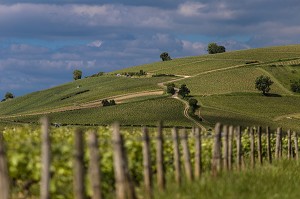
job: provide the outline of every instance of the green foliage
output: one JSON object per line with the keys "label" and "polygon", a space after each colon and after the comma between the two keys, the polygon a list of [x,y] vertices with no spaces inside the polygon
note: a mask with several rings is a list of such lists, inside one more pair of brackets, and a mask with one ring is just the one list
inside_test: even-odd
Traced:
{"label": "green foliage", "polygon": [[10,92],[6,92],[6,93],[3,100],[1,101],[6,101],[7,100],[15,98],[14,97],[14,95]]}
{"label": "green foliage", "polygon": [[172,94],[170,95],[174,95],[176,91],[175,90],[175,84],[173,83],[168,83],[167,86],[167,93]]}
{"label": "green foliage", "polygon": [[300,78],[298,81],[294,80],[294,82],[292,79],[290,86],[292,91],[295,92],[300,93]]}
{"label": "green foliage", "polygon": [[99,72],[90,76],[85,77],[87,78],[92,77],[97,77],[102,76],[106,73],[102,72]]}
{"label": "green foliage", "polygon": [[258,77],[257,78],[255,82],[255,88],[259,90],[260,91],[262,91],[263,95],[266,95],[270,90],[270,86],[274,83],[270,78],[270,77],[262,75]]}
{"label": "green foliage", "polygon": [[160,59],[161,57],[162,61],[167,61],[172,60],[168,53],[166,52],[164,52],[160,54]]}
{"label": "green foliage", "polygon": [[78,70],[74,70],[73,73],[73,79],[76,80],[81,79],[82,75],[82,71]]}
{"label": "green foliage", "polygon": [[101,104],[104,106],[111,106],[116,105],[116,104],[115,100],[109,100],[109,101],[106,99],[105,99],[101,101]]}
{"label": "green foliage", "polygon": [[209,54],[211,54],[222,53],[226,51],[225,47],[224,46],[220,46],[215,43],[209,43],[208,46],[207,50]]}
{"label": "green foliage", "polygon": [[182,84],[179,89],[178,94],[182,96],[184,98],[189,95],[190,91],[187,87],[186,84]]}
{"label": "green foliage", "polygon": [[169,179],[170,183],[166,192],[156,192],[154,198],[161,199],[186,198],[191,199],[230,199],[245,198],[249,199],[276,198],[283,198],[296,199],[300,197],[299,189],[300,187],[299,183],[296,183],[300,177],[299,166],[296,162],[284,160],[271,165],[265,164],[264,166],[253,169],[247,169],[241,172],[225,172],[216,178],[212,178],[210,174],[206,173],[201,176],[201,180],[190,183],[184,183],[179,187],[177,186],[172,178]]}

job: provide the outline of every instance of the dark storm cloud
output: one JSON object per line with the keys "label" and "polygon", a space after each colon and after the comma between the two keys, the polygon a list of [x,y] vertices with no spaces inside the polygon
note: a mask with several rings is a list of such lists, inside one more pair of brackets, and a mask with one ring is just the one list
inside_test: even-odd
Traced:
{"label": "dark storm cloud", "polygon": [[165,50],[173,57],[204,54],[208,42],[214,41],[226,46],[228,50],[242,49],[270,45],[281,45],[298,43],[298,37],[300,33],[299,18],[300,3],[295,0],[255,0],[247,1],[225,0],[196,1],[174,0],[84,0],[54,0],[50,1],[36,0],[0,0],[0,95],[8,90],[14,91],[19,94],[44,88],[72,80],[72,70],[77,69],[83,70],[85,76],[101,71],[110,71],[121,68],[155,61],[159,61],[159,54]]}

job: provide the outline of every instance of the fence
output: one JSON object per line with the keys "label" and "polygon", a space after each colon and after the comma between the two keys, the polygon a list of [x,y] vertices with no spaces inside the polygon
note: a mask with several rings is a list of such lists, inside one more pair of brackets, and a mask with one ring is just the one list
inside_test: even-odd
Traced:
{"label": "fence", "polygon": [[[298,136],[296,132],[292,133],[289,129],[285,135],[280,127],[276,130],[276,135],[275,154],[272,154],[271,130],[267,127],[264,133],[261,127],[256,128],[250,127],[248,131],[250,150],[247,154],[242,145],[242,139],[246,134],[242,132],[241,127],[236,127],[218,124],[215,127],[214,134],[208,135],[194,127],[191,135],[184,129],[172,128],[173,156],[173,162],[175,182],[180,186],[183,178],[181,169],[184,168],[185,177],[187,181],[191,182],[200,178],[203,171],[202,159],[203,157],[203,146],[202,142],[205,135],[207,139],[213,139],[212,155],[210,171],[212,176],[217,176],[221,171],[231,172],[233,169],[239,171],[246,167],[254,168],[258,165],[262,165],[266,161],[271,164],[274,158],[279,159],[284,158],[283,149],[283,138],[286,137],[287,141],[287,147],[286,159],[298,159]],[[164,138],[162,125],[160,122],[155,139],[156,155],[156,173],[152,171],[152,166],[151,148],[149,132],[146,127],[142,128],[143,158],[143,180],[144,192],[146,198],[151,198],[153,195],[154,173],[156,176],[157,186],[160,191],[166,190],[166,179],[164,157]],[[134,199],[138,197],[134,189],[136,188],[130,175],[126,150],[124,146],[124,140],[118,124],[114,124],[112,133],[113,163],[115,179],[115,194],[116,198],[121,199],[129,198]],[[84,155],[84,132],[80,130],[76,130],[74,134],[73,173],[73,186],[74,198],[78,199],[82,199],[86,198]],[[101,187],[101,172],[99,168],[99,164],[101,160],[98,139],[96,131],[89,132],[87,141],[89,150],[90,159],[88,173],[93,199],[98,199],[103,198]],[[41,158],[42,166],[40,184],[40,198],[45,199],[50,199],[50,194],[49,188],[51,177],[50,173],[51,155],[51,143],[48,118],[42,119],[42,151]],[[4,144],[3,134],[0,134],[0,199],[6,199],[10,197],[8,166]],[[192,165],[190,149],[188,143],[192,138],[194,142],[194,165]],[[263,152],[262,135],[266,140],[266,156]],[[245,155],[250,158],[250,165],[245,165]],[[181,160],[181,151],[183,158],[183,166]]]}

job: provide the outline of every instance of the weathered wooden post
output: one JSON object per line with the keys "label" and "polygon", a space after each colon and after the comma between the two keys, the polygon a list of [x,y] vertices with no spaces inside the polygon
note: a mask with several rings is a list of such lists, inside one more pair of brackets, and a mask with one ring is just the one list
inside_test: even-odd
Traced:
{"label": "weathered wooden post", "polygon": [[276,141],[275,155],[275,159],[277,159],[277,160],[281,158],[281,139],[282,129],[279,127],[277,128]]}
{"label": "weathered wooden post", "polygon": [[174,149],[173,147],[174,159],[175,176],[176,183],[179,185],[181,184],[181,169],[180,158],[179,141],[178,132],[177,128],[173,128],[172,130],[172,134]]}
{"label": "weathered wooden post", "polygon": [[118,123],[114,123],[113,126],[112,140],[113,144],[113,150],[114,168],[115,178],[116,194],[116,198],[119,199],[135,199],[136,197],[135,191],[132,183],[130,178],[127,159],[126,150],[125,150],[123,138],[120,132],[120,128]]}
{"label": "weathered wooden post", "polygon": [[233,137],[234,133],[233,126],[230,126],[229,129],[228,147],[228,169],[231,170],[232,170],[233,156]]}
{"label": "weathered wooden post", "polygon": [[101,191],[101,172],[99,168],[100,160],[99,148],[98,139],[97,135],[95,130],[88,132],[88,144],[90,160],[89,163],[89,175],[92,191],[92,199],[100,199],[102,198]]}
{"label": "weathered wooden post", "polygon": [[79,129],[76,129],[75,132],[75,137],[74,141],[75,143],[74,147],[73,162],[73,167],[74,181],[73,179],[74,187],[74,198],[77,199],[85,199],[85,182],[84,175],[85,177],[84,160],[84,140],[83,131]]}
{"label": "weathered wooden post", "polygon": [[151,160],[150,145],[150,141],[148,129],[145,127],[144,126],[142,130],[143,134],[143,158],[144,176],[144,184],[146,193],[148,198],[151,198],[152,196],[152,184],[153,186],[152,179],[152,173]]}
{"label": "weathered wooden post", "polygon": [[211,163],[212,169],[211,168],[213,177],[214,176],[217,176],[218,172],[222,171],[221,170],[222,161],[221,150],[221,124],[219,123],[218,122],[215,126],[215,130],[214,141],[212,155],[212,165]]}
{"label": "weathered wooden post", "polygon": [[288,150],[287,155],[289,161],[292,157],[292,151],[291,136],[291,131],[290,128],[287,132],[288,144]]}
{"label": "weathered wooden post", "polygon": [[258,148],[258,161],[261,166],[263,164],[262,151],[262,130],[260,126],[259,126],[257,130],[257,134],[258,138],[257,136],[258,140],[257,142]]}
{"label": "weathered wooden post", "polygon": [[199,179],[201,175],[202,171],[202,143],[200,130],[197,126],[197,128],[195,128],[195,146],[195,177],[197,179]]}
{"label": "weathered wooden post", "polygon": [[159,122],[157,136],[156,151],[156,155],[157,173],[157,180],[158,186],[161,191],[165,190],[165,180],[164,165],[164,161],[163,144],[163,137],[162,126],[162,122]]}
{"label": "weathered wooden post", "polygon": [[238,170],[241,170],[242,168],[242,150],[241,135],[241,128],[239,125],[236,129],[236,135],[237,151],[237,166]]}
{"label": "weathered wooden post", "polygon": [[192,168],[190,160],[190,156],[188,144],[188,139],[187,141],[188,137],[187,132],[185,129],[182,132],[182,137],[181,142],[183,149],[184,164],[185,172],[187,178],[190,183],[193,179]]}
{"label": "weathered wooden post", "polygon": [[251,152],[250,150],[251,163],[251,167],[254,168],[255,166],[255,139],[254,130],[251,126],[250,129],[250,148]]}
{"label": "weathered wooden post", "polygon": [[50,174],[51,154],[51,145],[49,129],[49,120],[47,117],[43,117],[41,120],[41,130],[42,148],[41,153],[42,151],[41,158],[41,178],[40,191],[40,195],[41,199],[50,199]]}
{"label": "weathered wooden post", "polygon": [[267,150],[268,160],[271,165],[272,162],[272,158],[271,143],[271,137],[270,128],[268,127],[266,128],[267,138]]}
{"label": "weathered wooden post", "polygon": [[8,171],[8,167],[6,155],[4,140],[3,134],[4,133],[0,132],[0,198],[3,199],[9,199],[10,197],[9,177]]}
{"label": "weathered wooden post", "polygon": [[295,152],[295,158],[298,162],[299,157],[298,146],[298,136],[297,132],[294,131],[293,134],[294,134],[294,138]]}
{"label": "weathered wooden post", "polygon": [[229,170],[228,167],[228,143],[229,139],[228,134],[228,127],[229,126],[225,125],[223,127],[223,138],[224,136],[223,143],[223,164],[224,170],[228,171]]}

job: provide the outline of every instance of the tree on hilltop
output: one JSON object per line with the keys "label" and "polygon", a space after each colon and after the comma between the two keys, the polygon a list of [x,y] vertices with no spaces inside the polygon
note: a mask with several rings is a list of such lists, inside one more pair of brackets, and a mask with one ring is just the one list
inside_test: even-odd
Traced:
{"label": "tree on hilltop", "polygon": [[10,92],[6,92],[5,96],[5,100],[12,99],[14,98],[14,95]]}
{"label": "tree on hilltop", "polygon": [[160,57],[162,60],[163,61],[167,61],[172,60],[168,53],[166,52],[162,52],[164,53],[161,53]]}
{"label": "tree on hilltop", "polygon": [[78,70],[74,70],[73,73],[73,79],[76,80],[81,79],[82,75],[82,71]]}
{"label": "tree on hilltop", "polygon": [[209,54],[213,54],[226,52],[226,48],[224,46],[220,46],[215,43],[209,43],[208,46],[207,50]]}
{"label": "tree on hilltop", "polygon": [[262,94],[265,95],[269,92],[271,88],[269,87],[274,83],[270,78],[270,77],[262,75],[258,77],[257,76],[255,83],[255,88],[259,90],[260,91],[262,91]]}

